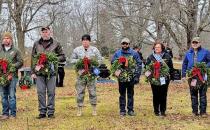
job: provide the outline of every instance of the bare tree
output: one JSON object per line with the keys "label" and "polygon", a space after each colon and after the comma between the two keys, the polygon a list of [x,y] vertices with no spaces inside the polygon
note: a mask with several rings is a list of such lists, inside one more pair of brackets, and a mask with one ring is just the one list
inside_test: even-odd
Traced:
{"label": "bare tree", "polygon": [[[51,0],[53,1],[45,0],[9,0],[7,1],[8,7],[8,9],[11,17],[14,22],[15,26],[17,40],[19,49],[25,54],[25,50],[24,46],[25,42],[25,33],[26,33],[32,30],[40,27],[39,23],[41,23],[40,21],[44,20],[46,19],[42,17],[44,13],[47,9],[43,7],[51,6],[55,6],[66,0]],[[53,23],[54,19],[47,24],[49,25]],[[52,14],[53,17],[56,17],[56,14]]]}

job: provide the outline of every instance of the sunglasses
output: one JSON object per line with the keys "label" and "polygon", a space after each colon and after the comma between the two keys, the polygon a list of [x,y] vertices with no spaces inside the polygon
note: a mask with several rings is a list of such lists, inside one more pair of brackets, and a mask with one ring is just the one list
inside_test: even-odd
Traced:
{"label": "sunglasses", "polygon": [[196,44],[196,45],[200,42],[193,41],[192,44]]}
{"label": "sunglasses", "polygon": [[124,42],[122,43],[120,44],[122,45],[128,45],[129,43]]}

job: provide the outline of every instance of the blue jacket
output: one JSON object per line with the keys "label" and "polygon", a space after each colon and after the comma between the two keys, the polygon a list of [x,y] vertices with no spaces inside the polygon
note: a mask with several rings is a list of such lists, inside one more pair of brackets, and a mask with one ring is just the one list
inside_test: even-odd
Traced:
{"label": "blue jacket", "polygon": [[[185,57],[183,61],[182,68],[182,77],[186,77],[186,72],[187,70],[191,70],[194,65],[194,52],[193,48],[190,48],[185,55]],[[197,54],[198,52],[197,62],[205,62],[207,65],[207,67],[210,67],[210,53],[209,51],[205,49],[200,47],[199,49],[198,47],[198,51]]]}
{"label": "blue jacket", "polygon": [[121,56],[126,56],[124,57],[129,56],[133,56],[133,57],[137,64],[135,74],[133,75],[139,76],[137,75],[141,74],[142,62],[138,53],[132,49],[130,48],[126,51],[125,51],[121,49],[117,50],[113,56],[111,62],[111,64],[117,59]]}

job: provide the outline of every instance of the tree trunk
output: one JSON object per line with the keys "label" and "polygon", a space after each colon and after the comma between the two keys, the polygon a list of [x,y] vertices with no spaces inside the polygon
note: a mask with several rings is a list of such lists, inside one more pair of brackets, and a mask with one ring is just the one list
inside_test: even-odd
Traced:
{"label": "tree trunk", "polygon": [[18,45],[19,50],[21,51],[23,56],[25,55],[25,49],[24,45],[25,39],[25,35],[21,27],[22,26],[20,26],[16,24],[17,28],[16,26],[16,33]]}
{"label": "tree trunk", "polygon": [[191,41],[193,37],[197,36],[197,20],[198,4],[198,0],[192,1],[193,0],[188,0],[187,3],[189,8],[187,13],[188,21],[188,25],[186,30],[187,32],[187,48],[190,48],[191,44]]}

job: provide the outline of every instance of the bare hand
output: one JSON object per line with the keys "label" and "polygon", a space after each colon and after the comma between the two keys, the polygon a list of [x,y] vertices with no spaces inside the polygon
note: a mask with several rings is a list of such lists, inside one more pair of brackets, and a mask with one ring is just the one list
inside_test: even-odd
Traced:
{"label": "bare hand", "polygon": [[38,71],[43,67],[41,65],[37,65],[35,68],[36,71]]}
{"label": "bare hand", "polygon": [[12,74],[9,74],[8,76],[8,80],[11,81],[12,79]]}
{"label": "bare hand", "polygon": [[116,77],[120,77],[119,76],[121,72],[121,70],[116,70],[114,74],[115,74]]}
{"label": "bare hand", "polygon": [[31,78],[36,79],[37,77],[34,73],[33,75],[32,73]]}

